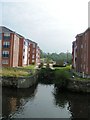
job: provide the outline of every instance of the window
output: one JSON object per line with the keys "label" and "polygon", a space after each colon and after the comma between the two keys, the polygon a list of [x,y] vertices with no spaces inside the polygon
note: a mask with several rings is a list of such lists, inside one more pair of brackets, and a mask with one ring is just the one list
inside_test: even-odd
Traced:
{"label": "window", "polygon": [[2,53],[2,57],[9,57],[9,51],[3,51]]}
{"label": "window", "polygon": [[4,48],[9,48],[10,46],[10,42],[4,42],[3,45]]}
{"label": "window", "polygon": [[10,40],[10,33],[4,33],[4,40]]}
{"label": "window", "polygon": [[24,44],[25,46],[25,42],[24,40]]}
{"label": "window", "polygon": [[24,55],[23,58],[24,60]]}
{"label": "window", "polygon": [[32,55],[32,59],[34,59],[34,55]]}
{"label": "window", "polygon": [[83,48],[83,45],[81,45],[81,48]]}
{"label": "window", "polygon": [[32,60],[32,64],[33,63],[36,61]]}
{"label": "window", "polygon": [[25,49],[22,50],[25,52]]}
{"label": "window", "polygon": [[8,64],[8,60],[2,60],[2,64]]}

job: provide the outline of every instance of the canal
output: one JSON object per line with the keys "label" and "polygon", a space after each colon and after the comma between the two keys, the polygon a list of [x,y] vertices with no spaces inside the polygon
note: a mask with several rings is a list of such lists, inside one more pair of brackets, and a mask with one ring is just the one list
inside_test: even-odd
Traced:
{"label": "canal", "polygon": [[3,86],[2,93],[2,114],[3,118],[9,119],[10,118],[47,118],[84,118],[90,118],[90,95],[88,94],[84,94],[74,93],[66,91],[59,91],[55,89],[54,85],[47,85],[41,84],[37,84],[32,87],[28,89],[18,89],[4,88]]}

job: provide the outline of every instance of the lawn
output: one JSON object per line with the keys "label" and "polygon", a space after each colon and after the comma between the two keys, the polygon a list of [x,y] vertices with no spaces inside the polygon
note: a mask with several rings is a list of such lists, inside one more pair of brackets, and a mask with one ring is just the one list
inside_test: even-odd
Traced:
{"label": "lawn", "polygon": [[55,69],[66,70],[64,71],[71,70],[71,66],[68,66],[64,67],[54,67]]}
{"label": "lawn", "polygon": [[28,76],[32,75],[35,71],[34,67],[36,66],[34,65],[30,65],[32,66],[20,67],[14,67],[16,68],[8,67],[4,67],[1,69],[0,70],[0,76],[6,77],[10,77],[8,76],[13,77],[17,77],[24,76]]}

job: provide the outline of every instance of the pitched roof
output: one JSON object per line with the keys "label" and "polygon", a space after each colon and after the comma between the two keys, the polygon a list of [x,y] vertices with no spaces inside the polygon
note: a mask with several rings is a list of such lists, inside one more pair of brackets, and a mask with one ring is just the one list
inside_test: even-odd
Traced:
{"label": "pitched roof", "polygon": [[76,35],[76,37],[80,37],[86,33],[86,32],[90,31],[90,27],[88,27],[84,32]]}
{"label": "pitched roof", "polygon": [[29,39],[25,39],[33,43],[37,44],[37,43]]}
{"label": "pitched roof", "polygon": [[14,33],[21,38],[23,37],[24,38],[23,36],[15,32],[4,26],[0,26],[0,33]]}
{"label": "pitched roof", "polygon": [[6,27],[2,26],[0,26],[0,33],[4,33],[2,32],[6,33],[4,32],[9,33],[15,33],[15,32],[11,30]]}
{"label": "pitched roof", "polygon": [[81,34],[77,34],[76,37],[80,37],[85,33],[79,33]]}
{"label": "pitched roof", "polygon": [[21,34],[16,33],[20,38],[24,38],[24,36],[20,35]]}

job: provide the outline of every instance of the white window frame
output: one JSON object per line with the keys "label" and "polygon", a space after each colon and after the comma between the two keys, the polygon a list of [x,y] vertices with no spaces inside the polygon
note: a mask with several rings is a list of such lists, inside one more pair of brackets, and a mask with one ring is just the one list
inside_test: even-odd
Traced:
{"label": "white window frame", "polygon": [[9,37],[10,37],[10,33],[4,33],[4,36]]}

